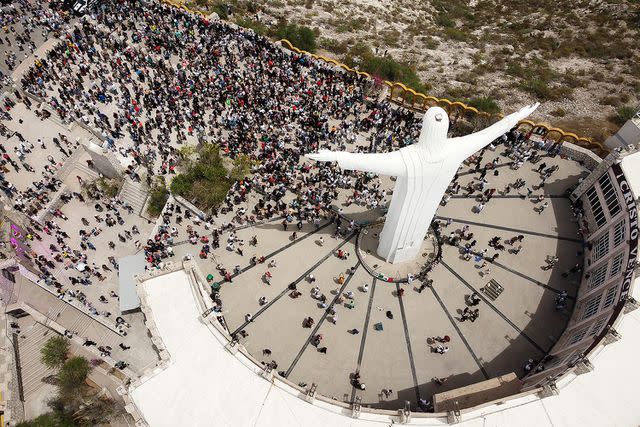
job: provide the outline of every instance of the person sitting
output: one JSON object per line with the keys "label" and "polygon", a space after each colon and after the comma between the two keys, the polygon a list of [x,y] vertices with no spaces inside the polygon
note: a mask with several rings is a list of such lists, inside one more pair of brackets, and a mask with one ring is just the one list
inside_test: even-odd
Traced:
{"label": "person sitting", "polygon": [[555,309],[558,311],[563,310],[566,306],[566,295],[562,295],[562,294],[557,297],[556,296],[555,303],[556,304]]}
{"label": "person sitting", "polygon": [[528,372],[532,370],[534,366],[534,360],[532,359],[528,359],[528,360],[524,367],[525,372]]}
{"label": "person sitting", "polygon": [[475,292],[473,292],[470,297],[470,303],[472,306],[476,306],[480,303],[481,299],[477,293]]}
{"label": "person sitting", "polygon": [[435,377],[434,376],[433,381],[438,385],[442,385],[449,379],[446,377],[441,377],[443,378]]}
{"label": "person sitting", "polygon": [[314,323],[314,319],[310,317],[306,317],[303,322],[303,326],[306,328],[310,328],[312,327]]}
{"label": "person sitting", "polygon": [[447,346],[443,346],[439,344],[440,345],[437,345],[435,349],[436,353],[440,354],[444,354],[449,351],[449,347]]}

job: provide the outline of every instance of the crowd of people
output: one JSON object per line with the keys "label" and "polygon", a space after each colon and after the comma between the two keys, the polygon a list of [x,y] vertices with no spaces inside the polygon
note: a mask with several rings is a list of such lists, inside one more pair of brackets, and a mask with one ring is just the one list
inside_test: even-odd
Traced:
{"label": "crowd of people", "polygon": [[[62,205],[50,210],[44,223],[32,219],[48,206],[62,184],[56,172],[80,145],[62,133],[50,140],[30,141],[0,122],[0,133],[15,146],[13,151],[1,144],[0,187],[15,209],[31,219],[26,231],[38,241],[42,232],[56,239],[48,253],[33,256],[44,283],[56,287],[62,298],[73,297],[84,303],[93,315],[112,316],[69,285],[90,285],[117,266],[115,250],[122,243],[143,250],[149,268],[158,268],[172,255],[180,233],[177,226],[185,222],[187,242],[199,246],[199,257],[204,259],[221,246],[244,257],[244,243],[232,231],[238,226],[281,217],[283,228],[312,224],[317,230],[328,218],[335,223],[335,235],[346,236],[357,225],[345,221],[333,207],[354,204],[370,210],[387,205],[389,195],[376,175],[341,170],[330,163],[311,164],[301,157],[322,148],[367,152],[387,152],[416,142],[420,129],[420,116],[378,98],[371,81],[310,58],[284,50],[260,35],[150,0],[100,2],[86,16],[75,19],[54,8],[21,0],[0,18],[6,37],[0,37],[0,47],[17,43],[25,58],[34,52],[39,42],[54,35],[59,41],[23,75],[13,96],[43,119],[51,110],[66,123],[79,122],[100,134],[105,147],[128,163],[127,177],[135,181],[161,176],[170,179],[180,168],[182,146],[214,142],[229,159],[246,154],[252,162],[251,177],[233,183],[222,205],[201,216],[175,203],[166,206],[155,234],[148,239],[128,219],[133,213],[130,205],[116,197],[109,198],[95,189],[89,201],[79,192],[68,192],[61,197]],[[540,183],[527,183],[520,178],[503,189],[492,188],[487,175],[500,173],[497,154],[489,159],[497,145],[502,145],[516,170],[528,162],[538,164],[542,153],[556,155],[556,145],[530,145],[526,134],[512,131],[464,163],[477,178],[464,187],[456,175],[441,203],[445,204],[456,195],[476,196],[478,214],[498,194],[506,195],[527,188],[526,197],[543,186],[557,168],[539,164]],[[487,249],[479,250],[468,226],[446,238],[438,233],[451,222],[438,221],[433,225],[441,242],[460,246],[465,256],[484,264],[495,261],[499,254],[487,256]],[[67,233],[58,222],[65,222],[64,203],[84,202],[90,215],[83,213],[79,247],[72,247]],[[118,242],[109,241],[109,265],[91,261],[102,227],[118,227]],[[51,150],[49,164],[37,172],[27,161],[33,149],[45,149],[51,142],[60,153]],[[5,177],[9,170],[34,172],[32,186],[21,192]],[[488,243],[498,252],[510,245],[513,253],[521,252],[522,235],[502,242],[497,236]],[[222,280],[231,282],[242,267],[216,266]],[[440,250],[434,262],[414,278],[422,281],[418,293],[430,285],[427,272],[440,261]],[[65,278],[56,277],[57,266],[77,266],[80,262],[84,267]],[[355,308],[355,295],[346,291],[335,300],[349,309]],[[5,57],[6,68],[13,71],[21,58],[13,52]],[[326,308],[328,299],[316,286],[310,295]],[[475,321],[479,310],[467,307],[461,319]],[[269,285],[276,265],[272,259],[263,278]],[[3,119],[11,122],[12,101],[5,101]],[[265,263],[264,256],[252,256],[249,265]],[[36,106],[30,98],[46,99],[46,108]],[[450,348],[439,343],[434,350],[444,355]],[[541,215],[548,204],[541,199],[536,211]],[[304,327],[314,327],[314,318],[304,318]],[[350,254],[342,249],[336,255],[345,261]],[[117,295],[109,294],[98,299],[102,304]],[[355,387],[365,389],[358,375],[354,380]],[[266,297],[259,298],[260,305],[269,304]],[[258,246],[256,235],[247,243]],[[291,298],[301,295],[294,286]],[[338,321],[335,309],[329,321]],[[344,276],[335,279],[342,286]],[[249,312],[244,320],[253,321]],[[219,294],[213,297],[220,306]]]}

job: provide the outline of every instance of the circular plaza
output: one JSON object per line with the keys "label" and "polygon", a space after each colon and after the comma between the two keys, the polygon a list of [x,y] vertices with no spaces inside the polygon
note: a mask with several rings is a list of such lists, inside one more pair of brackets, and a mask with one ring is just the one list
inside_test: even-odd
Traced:
{"label": "circular plaza", "polygon": [[[493,165],[486,174],[473,161],[459,169],[457,182],[462,189],[439,207],[437,216],[442,258],[426,272],[412,271],[409,279],[394,281],[391,274],[384,276],[364,267],[356,254],[361,222],[376,222],[384,212],[347,202],[353,190],[338,190],[338,202],[320,224],[298,223],[293,211],[289,219],[278,217],[259,224],[242,226],[223,236],[242,248],[243,256],[224,243],[205,259],[196,257],[191,243],[174,246],[176,255],[192,253],[204,274],[212,274],[226,328],[252,356],[303,388],[315,384],[318,393],[345,402],[353,402],[357,396],[364,406],[393,409],[402,408],[407,400],[418,408],[421,398],[430,402],[432,395],[514,372],[521,377],[546,355],[566,328],[580,275],[574,267],[583,263],[583,248],[567,191],[589,172],[578,163],[558,156],[540,155],[537,164],[526,162],[520,167],[503,147],[482,151],[480,163]],[[481,212],[477,212],[483,192],[466,190],[479,188],[498,189]],[[216,265],[235,270],[228,281],[215,269]],[[540,189],[541,172],[548,168],[555,170]],[[520,178],[527,183],[521,189],[506,190]],[[390,183],[380,182],[385,194]],[[244,207],[251,212],[251,200]]]}

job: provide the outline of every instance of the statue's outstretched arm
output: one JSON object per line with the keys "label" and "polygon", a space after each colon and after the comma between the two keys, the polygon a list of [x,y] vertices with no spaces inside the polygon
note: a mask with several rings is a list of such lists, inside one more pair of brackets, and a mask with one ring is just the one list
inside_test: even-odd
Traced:
{"label": "statue's outstretched arm", "polygon": [[397,176],[405,174],[405,166],[399,151],[387,153],[359,153],[337,152],[326,150],[319,150],[319,153],[309,154],[305,156],[316,161],[332,162],[337,161],[340,168],[350,170],[356,170],[390,176]]}
{"label": "statue's outstretched arm", "polygon": [[452,138],[448,143],[452,154],[461,156],[461,161],[467,158],[477,151],[481,149],[516,126],[518,122],[529,116],[539,106],[539,102],[532,105],[524,107],[518,111],[507,116],[490,126],[478,132],[461,137]]}

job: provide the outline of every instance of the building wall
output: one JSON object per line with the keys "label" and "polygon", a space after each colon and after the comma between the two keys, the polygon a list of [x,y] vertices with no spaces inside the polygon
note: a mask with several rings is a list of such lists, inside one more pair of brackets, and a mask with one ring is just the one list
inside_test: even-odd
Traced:
{"label": "building wall", "polygon": [[590,150],[568,142],[563,142],[560,148],[560,155],[565,156],[576,161],[581,163],[585,167],[592,172],[602,161],[602,159]]}
{"label": "building wall", "polygon": [[612,149],[632,144],[640,143],[640,110],[633,119],[627,121],[617,132],[617,133],[608,138],[605,142],[606,146]]}
{"label": "building wall", "polygon": [[638,216],[634,196],[618,161],[603,173],[599,167],[592,173],[597,176],[590,176],[591,186],[585,189],[579,198],[584,210],[584,216],[579,219],[581,228],[586,238],[584,250],[585,254],[582,275],[571,318],[564,332],[549,354],[525,379],[525,390],[553,380],[563,374],[590,351],[602,339],[621,312],[630,289],[637,258],[638,244]]}
{"label": "building wall", "polygon": [[122,175],[123,172],[122,167],[114,157],[112,153],[99,147],[93,143],[84,146],[86,152],[89,153],[94,164],[94,168],[105,177],[110,178],[116,178]]}

